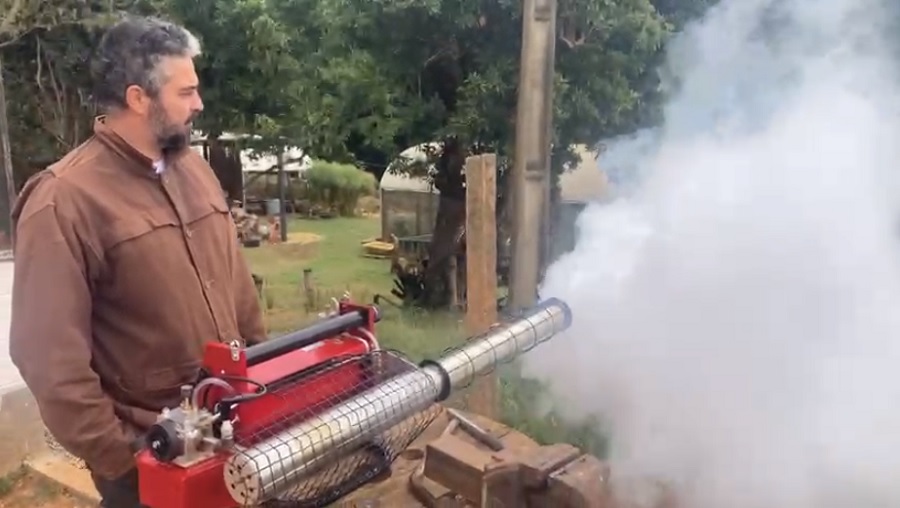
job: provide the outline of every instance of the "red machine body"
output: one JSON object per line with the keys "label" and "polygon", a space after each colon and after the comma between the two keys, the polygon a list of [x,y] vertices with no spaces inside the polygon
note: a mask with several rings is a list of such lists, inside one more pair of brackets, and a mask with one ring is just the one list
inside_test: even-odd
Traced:
{"label": "red machine body", "polygon": [[[284,427],[296,424],[299,415],[307,415],[341,401],[343,396],[362,384],[366,372],[357,366],[340,367],[304,383],[301,378],[339,359],[363,354],[379,349],[374,333],[374,325],[378,318],[377,309],[340,302],[338,318],[354,312],[361,316],[361,324],[342,330],[331,336],[312,341],[298,348],[274,353],[270,350],[257,362],[253,362],[253,348],[235,350],[225,343],[208,343],[205,350],[203,368],[208,375],[226,380],[237,394],[255,394],[262,384],[267,387],[267,394],[237,404],[232,416],[238,416],[234,428],[235,442],[245,446],[267,437]],[[141,503],[150,508],[238,508],[225,486],[223,466],[230,455],[226,450],[186,467],[157,460],[148,450],[142,450],[137,457]],[[229,393],[214,385],[204,391],[202,406],[211,409]]]}

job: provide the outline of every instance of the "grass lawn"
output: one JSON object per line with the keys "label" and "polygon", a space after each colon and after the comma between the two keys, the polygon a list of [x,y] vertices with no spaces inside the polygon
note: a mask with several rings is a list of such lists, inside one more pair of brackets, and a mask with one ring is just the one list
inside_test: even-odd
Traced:
{"label": "grass lawn", "polygon": [[[337,218],[325,220],[292,220],[289,224],[290,234],[303,233],[297,236],[317,235],[319,240],[308,245],[286,244],[244,249],[245,254],[253,272],[266,278],[266,313],[270,334],[279,334],[296,329],[318,318],[318,312],[326,309],[333,298],[338,298],[345,292],[349,292],[353,301],[370,305],[377,293],[388,295],[392,285],[389,261],[362,257],[361,241],[378,236],[380,229],[380,220],[368,218]],[[379,339],[384,347],[398,349],[416,360],[439,353],[449,346],[463,338],[460,316],[402,310],[386,305],[381,305],[382,320],[376,325]],[[303,271],[310,268],[316,290],[314,302],[309,306],[303,290]]]}
{"label": "grass lawn", "polygon": [[[301,238],[318,237],[318,241],[305,244],[291,242],[283,245],[271,245],[245,249],[245,254],[253,272],[266,278],[266,313],[270,334],[275,335],[298,328],[318,318],[318,312],[326,308],[331,298],[339,298],[346,290],[355,302],[370,304],[377,293],[388,295],[392,284],[388,261],[362,257],[361,241],[379,236],[380,220],[376,218],[337,218],[325,220],[292,219],[289,223],[289,235]],[[397,349],[416,361],[426,357],[435,357],[448,347],[464,339],[461,316],[449,314],[397,309],[387,305],[381,305],[382,319],[376,326],[379,340],[383,347]],[[514,370],[506,370],[501,380],[504,422],[543,442],[569,442],[602,455],[605,451],[605,441],[590,428],[568,426],[552,415],[535,415],[532,405],[539,395],[540,387],[535,383],[516,376]],[[304,269],[310,269],[316,289],[313,305],[307,305],[302,282]]]}

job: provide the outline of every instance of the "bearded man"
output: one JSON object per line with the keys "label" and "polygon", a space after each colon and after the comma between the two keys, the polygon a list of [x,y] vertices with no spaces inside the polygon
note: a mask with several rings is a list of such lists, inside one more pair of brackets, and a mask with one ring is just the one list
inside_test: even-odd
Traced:
{"label": "bearded man", "polygon": [[201,52],[197,39],[182,27],[156,19],[130,17],[113,26],[103,37],[92,69],[96,83],[95,98],[102,115],[95,120],[93,136],[25,184],[15,208],[15,269],[9,354],[35,398],[47,429],[66,450],[85,461],[107,508],[139,507],[134,456],[143,433],[152,425],[159,410],[179,404],[180,385],[196,380],[205,341],[256,343],[266,336],[253,281],[238,244],[235,227],[218,181],[209,165],[189,146],[192,122],[203,109],[193,59]]}

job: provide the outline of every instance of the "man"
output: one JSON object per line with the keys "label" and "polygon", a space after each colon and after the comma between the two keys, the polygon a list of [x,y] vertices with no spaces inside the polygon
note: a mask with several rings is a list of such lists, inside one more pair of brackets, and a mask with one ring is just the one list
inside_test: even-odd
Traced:
{"label": "man", "polygon": [[238,246],[235,227],[212,169],[189,145],[192,120],[203,110],[193,60],[200,52],[198,40],[183,28],[160,20],[130,18],[116,24],[102,39],[95,63],[96,98],[103,115],[95,121],[93,137],[25,184],[13,214],[17,230],[10,344],[10,356],[36,399],[46,426],[63,447],[86,462],[107,508],[139,507],[134,458],[140,436],[152,425],[158,412],[179,402],[179,386],[195,380],[205,341],[244,340],[248,345],[264,339],[264,325],[252,278]]}

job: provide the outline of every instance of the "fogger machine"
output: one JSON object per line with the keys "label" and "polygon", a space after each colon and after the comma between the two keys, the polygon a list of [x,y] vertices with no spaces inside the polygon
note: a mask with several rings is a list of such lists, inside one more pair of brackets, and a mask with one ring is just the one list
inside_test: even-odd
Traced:
{"label": "fogger machine", "polygon": [[146,436],[144,449],[136,456],[141,504],[151,508],[234,508],[246,506],[315,507],[331,504],[389,469],[391,462],[430,424],[437,403],[503,363],[512,360],[569,327],[572,313],[564,302],[551,298],[434,359],[415,365],[400,354],[380,348],[373,330],[380,314],[374,306],[362,306],[343,300],[333,315],[297,332],[245,348],[235,344],[210,343],[206,346],[199,382],[183,387],[181,406],[164,409]]}

